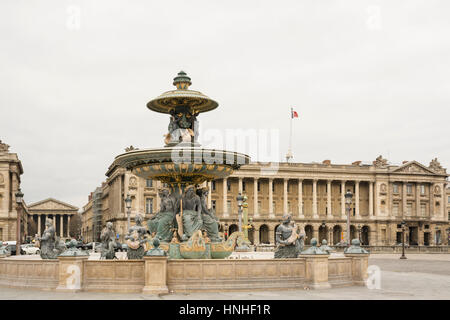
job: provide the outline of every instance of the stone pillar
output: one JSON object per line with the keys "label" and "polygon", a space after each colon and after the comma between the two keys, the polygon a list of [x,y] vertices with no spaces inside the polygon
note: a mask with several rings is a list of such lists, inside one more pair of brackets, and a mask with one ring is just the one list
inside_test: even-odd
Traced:
{"label": "stone pillar", "polygon": [[303,206],[302,189],[302,179],[299,179],[298,182],[298,217],[301,219],[305,218],[304,217],[303,210]]}
{"label": "stone pillar", "polygon": [[360,182],[361,181],[357,180],[355,182],[355,213],[356,219],[360,219],[360,197],[359,190]]}
{"label": "stone pillar", "polygon": [[419,217],[421,216],[421,212],[420,197],[420,184],[418,183],[416,183],[416,216]]}
{"label": "stone pillar", "polygon": [[332,180],[327,180],[327,215],[330,217],[332,217],[332,190],[331,188]]}
{"label": "stone pillar", "polygon": [[275,231],[273,226],[269,226],[268,239],[270,244],[275,244]]}
{"label": "stone pillar", "polygon": [[372,218],[374,214],[373,202],[374,198],[373,191],[373,182],[371,181],[369,181],[369,218]]}
{"label": "stone pillar", "polygon": [[273,210],[273,190],[272,192],[273,184],[273,178],[269,178],[269,218],[274,218],[275,216]]}
{"label": "stone pillar", "polygon": [[258,245],[260,244],[259,239],[260,239],[259,232],[259,228],[255,228],[254,230],[253,228],[254,241],[254,245]]}
{"label": "stone pillar", "polygon": [[316,238],[319,244],[319,226],[317,225],[312,225],[313,232],[312,233],[313,238]]}
{"label": "stone pillar", "polygon": [[227,178],[224,178],[223,181],[223,217],[227,217],[229,216],[227,204],[227,191],[228,193],[227,186]]}
{"label": "stone pillar", "polygon": [[284,214],[288,213],[288,178],[284,178],[283,185],[283,214]]}
{"label": "stone pillar", "polygon": [[38,235],[41,236],[41,214],[38,214]]}
{"label": "stone pillar", "polygon": [[380,214],[379,210],[380,206],[379,199],[379,187],[377,182],[376,181],[374,182],[375,186],[375,193],[374,197],[375,207],[374,215],[377,216],[381,215]]}
{"label": "stone pillar", "polygon": [[143,294],[161,294],[168,293],[167,280],[167,257],[163,256],[144,256],[145,266],[144,274],[145,276],[145,285],[142,291]]}
{"label": "stone pillar", "polygon": [[432,183],[430,184],[430,188],[429,195],[430,193],[429,200],[429,218],[432,219],[434,215],[434,200],[435,202],[434,195],[434,183]]}
{"label": "stone pillar", "polygon": [[314,289],[325,289],[331,287],[328,281],[328,259],[329,255],[319,254],[321,255],[305,255],[303,254],[299,256],[305,259],[305,266],[306,268],[305,277],[308,284],[310,286]]}
{"label": "stone pillar", "polygon": [[402,189],[402,217],[408,216],[407,215],[407,197],[406,182],[403,182]]}
{"label": "stone pillar", "polygon": [[253,179],[254,183],[253,193],[254,197],[254,217],[259,217],[258,200],[258,178],[255,178]]}
{"label": "stone pillar", "polygon": [[317,183],[318,179],[313,179],[313,194],[312,205],[313,217],[314,219],[318,219],[319,218],[317,210]]}
{"label": "stone pillar", "polygon": [[56,214],[53,214],[53,220],[52,218],[53,224],[53,226],[55,230],[55,234],[57,230],[56,227]]}
{"label": "stone pillar", "polygon": [[70,237],[70,223],[71,215],[68,215],[67,228],[67,236]]}
{"label": "stone pillar", "polygon": [[66,292],[78,292],[83,289],[84,267],[84,261],[88,260],[89,256],[58,256],[59,264],[59,283],[56,289],[57,291]]}
{"label": "stone pillar", "polygon": [[60,237],[63,237],[63,229],[64,231],[63,226],[63,219],[64,215],[61,214],[59,217],[60,217]]}
{"label": "stone pillar", "polygon": [[369,254],[361,254],[363,253],[355,254],[351,254],[345,253],[344,255],[352,259],[352,274],[353,284],[362,286],[366,285],[366,281],[368,277],[367,271],[368,267],[368,260]]}
{"label": "stone pillar", "polygon": [[[440,216],[442,220],[447,220],[445,217],[446,211],[447,213],[447,209],[446,205],[448,200],[447,201],[446,188],[445,190],[446,184],[444,183],[443,182],[440,186],[442,198],[442,202],[440,207],[441,209]],[[443,236],[441,231],[441,243],[443,240]]]}
{"label": "stone pillar", "polygon": [[341,217],[342,219],[346,219],[346,213],[345,198],[345,194],[346,190],[345,189],[346,182],[347,181],[343,180],[341,182]]}

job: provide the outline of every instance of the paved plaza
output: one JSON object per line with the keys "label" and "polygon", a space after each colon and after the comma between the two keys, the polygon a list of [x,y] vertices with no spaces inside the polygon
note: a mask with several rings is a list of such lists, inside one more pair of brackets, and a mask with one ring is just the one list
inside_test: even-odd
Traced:
{"label": "paved plaza", "polygon": [[[0,293],[0,299],[55,299],[70,300],[87,299],[126,300],[130,299],[167,300],[177,300],[181,299],[192,300],[200,299],[205,300],[238,300],[242,299],[257,300],[271,299],[278,300],[300,299],[305,300],[328,299],[383,299],[387,300],[398,299],[450,299],[450,254],[407,254],[408,260],[400,260],[398,254],[372,254],[369,260],[369,266],[377,266],[381,269],[380,289],[369,289],[365,287],[348,287],[319,290],[310,290],[306,288],[302,290],[277,291],[241,292],[209,293],[174,294],[158,295],[145,295],[137,293],[124,294],[120,293],[97,293],[91,292],[69,293],[60,293],[47,291],[1,288]],[[271,253],[264,253],[261,257],[265,256]]]}

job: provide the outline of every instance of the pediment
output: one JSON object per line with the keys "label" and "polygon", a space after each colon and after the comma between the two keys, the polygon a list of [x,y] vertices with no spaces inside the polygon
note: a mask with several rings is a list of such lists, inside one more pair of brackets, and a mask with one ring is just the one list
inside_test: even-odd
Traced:
{"label": "pediment", "polygon": [[43,200],[32,204],[28,206],[29,211],[30,210],[78,210],[78,208],[69,204],[63,202],[52,198],[48,198],[50,199]]}
{"label": "pediment", "polygon": [[415,161],[411,161],[397,168],[392,171],[394,173],[399,173],[418,174],[431,174],[435,175],[436,173],[425,166]]}

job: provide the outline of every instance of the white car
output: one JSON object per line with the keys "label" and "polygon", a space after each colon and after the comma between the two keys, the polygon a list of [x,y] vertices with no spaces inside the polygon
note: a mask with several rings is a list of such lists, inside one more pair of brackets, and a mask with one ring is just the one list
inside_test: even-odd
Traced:
{"label": "white car", "polygon": [[21,246],[21,250],[23,251],[23,254],[31,255],[36,254],[40,254],[40,248],[35,246],[34,244],[26,244]]}

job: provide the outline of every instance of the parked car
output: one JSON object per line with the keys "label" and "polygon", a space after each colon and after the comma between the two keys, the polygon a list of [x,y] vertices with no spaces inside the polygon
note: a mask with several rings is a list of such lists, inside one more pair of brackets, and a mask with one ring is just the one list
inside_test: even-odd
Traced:
{"label": "parked car", "polygon": [[[92,250],[93,248],[93,246],[94,242],[90,242],[88,243],[83,245],[82,249],[85,250]],[[101,243],[97,242],[95,242],[95,252],[99,252],[101,249]]]}
{"label": "parked car", "polygon": [[10,252],[11,255],[16,255],[16,244],[7,244],[5,249]]}
{"label": "parked car", "polygon": [[40,254],[40,248],[37,247],[33,244],[23,244],[25,245],[21,245],[21,254],[28,255],[36,254]]}
{"label": "parked car", "polygon": [[127,251],[127,245],[125,243],[121,243],[118,241],[116,241],[115,252],[120,252]]}

